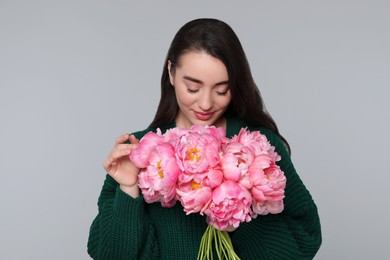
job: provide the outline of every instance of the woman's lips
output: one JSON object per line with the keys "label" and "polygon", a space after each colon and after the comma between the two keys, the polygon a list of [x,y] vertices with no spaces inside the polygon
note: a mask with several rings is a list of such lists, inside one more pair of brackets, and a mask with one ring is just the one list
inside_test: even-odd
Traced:
{"label": "woman's lips", "polygon": [[213,113],[206,113],[198,112],[194,112],[197,119],[199,120],[206,121],[210,119],[213,115]]}

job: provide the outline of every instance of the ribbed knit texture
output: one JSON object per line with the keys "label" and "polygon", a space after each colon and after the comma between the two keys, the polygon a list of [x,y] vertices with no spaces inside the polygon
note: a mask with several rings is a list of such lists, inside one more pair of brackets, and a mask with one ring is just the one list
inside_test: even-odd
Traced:
{"label": "ribbed knit texture", "polygon": [[[178,201],[173,208],[164,208],[158,203],[149,204],[145,203],[142,196],[135,199],[121,191],[117,183],[107,174],[98,202],[99,213],[91,225],[88,244],[88,252],[93,259],[111,260],[122,259],[178,259],[189,260],[197,258],[201,238],[207,226],[205,217],[198,214],[186,215]],[[316,206],[313,201],[311,196],[300,179],[295,170],[285,146],[280,138],[271,131],[263,128],[253,128],[247,127],[251,130],[260,130],[276,148],[276,152],[283,158],[277,163],[285,173],[287,180],[284,202],[285,206],[283,213],[273,215],[259,216],[248,223],[242,223],[236,231],[229,233],[236,253],[244,260],[276,259],[274,260],[312,259],[321,245],[321,228]],[[226,130],[228,138],[238,133],[241,128],[246,126],[242,121],[229,117]],[[135,133],[138,139],[148,132],[156,129],[148,129]],[[173,123],[162,130],[163,132],[168,128],[175,127]]]}

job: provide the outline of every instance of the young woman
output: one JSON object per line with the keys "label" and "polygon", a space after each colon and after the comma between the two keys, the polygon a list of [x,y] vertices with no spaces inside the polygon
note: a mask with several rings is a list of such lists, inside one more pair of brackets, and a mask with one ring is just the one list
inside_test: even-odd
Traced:
{"label": "young woman", "polygon": [[280,134],[274,121],[266,111],[258,89],[252,77],[248,62],[239,40],[233,30],[224,22],[214,19],[197,19],[186,24],[179,30],[172,42],[164,64],[161,82],[161,99],[154,119],[147,129],[130,135],[126,134],[118,138],[115,145],[104,164],[107,175],[98,202],[99,213],[91,225],[87,251],[93,259],[197,259],[201,238],[207,226],[205,217],[198,214],[186,215],[180,203],[171,208],[164,208],[158,203],[149,204],[144,201],[137,184],[139,169],[129,160],[129,155],[143,135],[158,128],[164,131],[173,127],[187,128],[195,124],[211,125],[225,128],[228,138],[238,133],[241,128],[246,127],[250,130],[260,130],[268,139],[282,159],[278,163],[287,178],[287,184],[285,189],[284,210],[280,214],[260,216],[246,223],[242,223],[235,231],[229,233],[236,254],[242,259],[312,259],[321,245],[321,228],[316,206],[310,194],[298,176],[290,159],[288,143]]}

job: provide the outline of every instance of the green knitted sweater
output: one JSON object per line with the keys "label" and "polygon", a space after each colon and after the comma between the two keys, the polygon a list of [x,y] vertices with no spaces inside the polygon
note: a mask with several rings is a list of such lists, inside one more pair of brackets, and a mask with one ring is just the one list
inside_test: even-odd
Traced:
{"label": "green knitted sweater", "polygon": [[[201,238],[207,226],[205,217],[198,214],[186,215],[179,201],[173,208],[163,208],[160,203],[146,204],[141,196],[135,199],[120,190],[116,181],[107,175],[98,202],[98,214],[91,225],[88,244],[88,253],[94,259],[114,260],[119,259],[178,259],[189,260],[197,258]],[[284,202],[285,206],[282,213],[274,215],[259,216],[247,223],[243,223],[230,235],[235,252],[242,260],[281,259],[312,259],[321,245],[321,231],[319,218],[316,207],[310,194],[297,174],[282,140],[271,131],[263,128],[247,128],[251,130],[260,130],[268,139],[282,159],[277,163],[285,173],[287,180]],[[247,126],[238,119],[228,118],[226,133],[229,138],[238,133],[241,128]],[[156,129],[147,129],[134,134],[140,139],[146,133]],[[167,129],[174,127],[174,124],[161,129],[163,132]]]}

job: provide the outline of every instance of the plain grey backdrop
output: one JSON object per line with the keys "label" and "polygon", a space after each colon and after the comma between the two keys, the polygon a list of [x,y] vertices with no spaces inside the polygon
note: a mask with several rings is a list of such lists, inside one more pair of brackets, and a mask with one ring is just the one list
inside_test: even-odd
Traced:
{"label": "plain grey backdrop", "polygon": [[86,250],[89,227],[97,212],[97,200],[105,175],[102,164],[118,135],[145,128],[153,118],[159,98],[159,83],[164,58],[174,34],[187,21],[201,17],[219,18],[230,24],[240,38],[249,60],[253,74],[269,110],[292,147],[292,158],[299,173],[318,206],[322,224],[323,244],[315,259],[390,259],[389,245],[390,217],[389,202],[389,142],[390,32],[390,2],[386,0],[272,1],[164,1],[38,0],[34,1],[0,0],[0,184],[0,259],[89,259]]}

